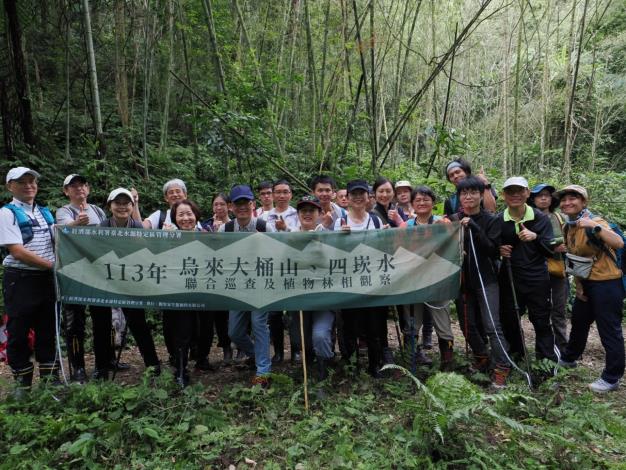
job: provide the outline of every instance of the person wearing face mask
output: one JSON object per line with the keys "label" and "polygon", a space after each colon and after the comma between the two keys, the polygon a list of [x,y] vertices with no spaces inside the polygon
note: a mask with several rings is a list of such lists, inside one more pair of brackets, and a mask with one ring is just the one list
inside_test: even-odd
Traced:
{"label": "person wearing face mask", "polygon": [[578,185],[569,185],[557,192],[556,196],[560,201],[560,210],[568,217],[564,231],[567,250],[567,260],[568,272],[574,276],[576,284],[576,296],[572,311],[572,326],[568,343],[558,365],[569,368],[576,367],[576,362],[584,352],[590,328],[595,320],[605,355],[605,366],[600,377],[588,386],[593,392],[602,393],[616,390],[624,374],[625,364],[625,352],[622,328],[622,314],[624,291],[622,266],[618,266],[616,252],[624,247],[624,239],[614,231],[604,219],[591,213],[588,208],[589,197],[586,189]]}
{"label": "person wearing face mask", "polygon": [[[511,353],[523,356],[525,352],[525,347],[518,317],[528,310],[529,318],[535,330],[535,353],[538,360],[545,358],[555,362],[557,358],[554,348],[554,338],[550,321],[550,286],[546,258],[552,256],[553,231],[549,220],[542,212],[527,205],[526,202],[530,194],[527,179],[518,176],[507,179],[503,186],[503,194],[507,208],[497,216],[497,222],[500,233],[500,254],[503,259],[503,265],[499,272],[500,295],[500,317],[505,337],[510,347]],[[518,310],[515,304],[516,299]]]}
{"label": "person wearing face mask", "polygon": [[[90,306],[90,310],[93,327],[93,347],[95,359],[95,370],[92,378],[100,380],[109,380],[110,360],[112,354],[112,347],[110,335],[112,325],[111,308],[99,306]],[[146,321],[145,311],[141,309],[124,308],[124,314],[128,328],[134,337],[146,367],[151,369],[153,375],[160,375],[160,365],[152,335]],[[110,227],[143,229],[142,223],[137,220],[133,219],[134,205],[134,196],[130,191],[124,188],[117,188],[110,193],[107,199],[107,209],[111,212],[111,216],[100,223],[100,227]]]}

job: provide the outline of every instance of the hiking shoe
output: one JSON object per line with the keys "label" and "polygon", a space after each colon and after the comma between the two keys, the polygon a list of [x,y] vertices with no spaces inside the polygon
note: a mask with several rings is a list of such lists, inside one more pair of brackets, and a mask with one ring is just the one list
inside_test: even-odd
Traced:
{"label": "hiking shoe", "polygon": [[203,358],[205,359],[200,359],[196,361],[195,365],[195,369],[203,372],[214,371],[216,370],[216,368],[210,364],[207,358]]}
{"label": "hiking shoe", "polygon": [[558,362],[558,366],[564,368],[568,369],[572,369],[577,367],[577,362],[575,361],[567,361],[563,359],[559,359]]}
{"label": "hiking shoe", "polygon": [[108,366],[109,371],[116,371],[114,370],[121,371],[125,371],[130,369],[131,367],[132,366],[128,363],[124,362],[120,362],[116,364],[116,360],[111,360]]}
{"label": "hiking shoe", "polygon": [[416,351],[415,358],[417,364],[420,365],[431,366],[433,362],[431,358],[426,355],[422,350],[421,348]]}
{"label": "hiking shoe", "polygon": [[619,381],[612,384],[608,382],[601,378],[600,378],[593,382],[594,383],[589,384],[589,388],[594,392],[599,393],[605,393],[617,390],[619,386]]}
{"label": "hiking shoe", "polygon": [[229,364],[232,362],[233,358],[233,353],[231,348],[230,345],[223,348],[223,360],[224,364]]}
{"label": "hiking shoe", "polygon": [[294,352],[291,357],[291,362],[294,363],[301,363],[302,361],[302,357],[300,352]]}
{"label": "hiking shoe", "polygon": [[506,386],[506,382],[511,370],[509,367],[497,366],[493,369],[492,380],[492,387],[497,390],[504,389]]}
{"label": "hiking shoe", "polygon": [[488,370],[490,363],[489,357],[486,355],[474,355],[474,359],[470,367],[470,373],[484,373]]}
{"label": "hiking shoe", "polygon": [[395,364],[395,361],[393,351],[389,348],[384,348],[383,351],[383,363],[384,365],[389,364]]}
{"label": "hiking shoe", "polygon": [[259,376],[257,375],[252,378],[251,382],[253,386],[258,385],[263,389],[266,389],[270,387],[271,381],[270,377],[268,376]]}
{"label": "hiking shoe", "polygon": [[284,359],[284,354],[282,353],[276,353],[271,359],[272,364],[275,364],[282,363]]}
{"label": "hiking shoe", "polygon": [[87,382],[87,374],[84,368],[81,367],[74,370],[70,378],[71,381],[76,383],[83,384]]}

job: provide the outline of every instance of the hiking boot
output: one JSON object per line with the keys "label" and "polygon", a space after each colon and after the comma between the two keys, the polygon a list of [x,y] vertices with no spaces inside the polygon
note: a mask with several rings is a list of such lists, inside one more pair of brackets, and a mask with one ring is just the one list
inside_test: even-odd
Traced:
{"label": "hiking boot", "polygon": [[112,371],[118,370],[116,371],[120,372],[118,371],[124,371],[129,370],[132,366],[128,363],[122,362],[120,361],[116,366],[116,360],[111,360],[109,364],[109,370]]}
{"label": "hiking boot", "polygon": [[282,363],[284,359],[284,354],[282,353],[275,353],[271,360],[272,364],[275,364]]}
{"label": "hiking boot", "polygon": [[440,361],[440,370],[443,372],[450,372],[454,370],[454,362],[453,341],[449,340],[445,340],[439,339]]}
{"label": "hiking boot", "polygon": [[230,345],[229,345],[223,348],[223,361],[226,365],[231,363],[233,358],[233,354],[232,349]]}
{"label": "hiking boot", "polygon": [[13,396],[16,400],[21,400],[27,395],[30,390],[32,384],[33,374],[34,369],[32,364],[22,369],[12,369],[16,387]]}
{"label": "hiking boot", "polygon": [[491,384],[493,388],[498,390],[506,388],[506,382],[511,370],[510,367],[501,366],[497,364],[493,371],[492,378],[492,384]]}
{"label": "hiking boot", "polygon": [[242,350],[238,349],[235,356],[235,360],[237,361],[241,361],[245,360],[247,356],[245,352]]}
{"label": "hiking boot", "polygon": [[205,359],[200,359],[196,361],[195,368],[196,369],[200,371],[208,372],[209,371],[216,371],[215,367],[210,364],[207,358],[203,358]]}
{"label": "hiking boot", "polygon": [[610,383],[601,378],[600,378],[595,381],[589,385],[590,390],[596,393],[605,393],[617,390],[619,386],[619,381],[614,383]]}
{"label": "hiking boot", "polygon": [[270,377],[268,376],[262,376],[256,375],[252,378],[251,382],[253,386],[258,385],[263,389],[267,389],[270,387],[271,381]]}
{"label": "hiking boot", "polygon": [[415,359],[417,364],[420,365],[424,365],[429,367],[432,366],[432,359],[425,354],[422,350],[421,348],[418,348],[415,354]]}
{"label": "hiking boot", "polygon": [[558,362],[558,366],[567,369],[572,369],[577,367],[577,362],[575,361],[567,361],[563,359],[559,359]]}
{"label": "hiking boot", "polygon": [[479,355],[475,354],[474,359],[470,367],[470,373],[486,373],[488,369],[490,364],[489,357],[486,355]]}
{"label": "hiking boot", "polygon": [[184,388],[188,386],[190,382],[190,377],[189,373],[185,368],[182,372],[178,370],[175,373],[175,382],[180,388]]}
{"label": "hiking boot", "polygon": [[58,386],[62,384],[59,377],[59,365],[55,362],[50,363],[40,363],[39,366],[40,378],[42,382],[49,385]]}
{"label": "hiking boot", "polygon": [[300,352],[294,352],[293,354],[292,352],[291,361],[293,363],[301,363],[302,361],[302,357]]}
{"label": "hiking boot", "polygon": [[71,382],[77,382],[75,383],[83,384],[87,382],[87,375],[85,369],[81,367],[81,368],[74,369],[70,377]]}
{"label": "hiking boot", "polygon": [[104,381],[109,380],[109,369],[95,369],[92,375],[92,380],[100,380]]}

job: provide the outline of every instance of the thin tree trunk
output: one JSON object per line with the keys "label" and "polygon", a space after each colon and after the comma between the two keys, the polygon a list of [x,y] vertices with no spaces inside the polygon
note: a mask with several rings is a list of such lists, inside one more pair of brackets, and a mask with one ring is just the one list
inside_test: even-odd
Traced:
{"label": "thin tree trunk", "polygon": [[85,35],[85,39],[88,55],[89,72],[92,95],[93,116],[96,134],[96,140],[98,144],[97,152],[100,156],[104,156],[103,137],[103,131],[98,83],[94,49],[93,44],[89,0],[82,0],[83,11],[84,15]]}
{"label": "thin tree trunk", "polygon": [[66,94],[66,113],[65,146],[65,157],[68,162],[71,161],[70,142],[71,95],[70,66],[70,17],[71,13],[70,8],[71,6],[68,0],[64,13],[65,19],[65,63]]}
{"label": "thin tree trunk", "polygon": [[518,35],[516,49],[515,81],[514,100],[514,110],[512,136],[512,144],[511,167],[513,172],[517,174],[520,170],[520,167],[518,159],[518,125],[519,107],[521,83],[520,82],[521,52],[521,46],[523,34],[524,20],[524,15],[526,4],[526,0],[522,0],[522,4],[520,12]]}
{"label": "thin tree trunk", "polygon": [[547,124],[548,106],[550,94],[550,27],[552,15],[551,0],[547,0],[546,9],[547,13],[545,34],[546,40],[544,46],[544,57],[542,83],[542,96],[541,121],[540,144],[540,166],[543,172],[545,165],[545,156],[547,136]]}
{"label": "thin tree trunk", "polygon": [[4,4],[8,25],[8,32],[10,43],[10,51],[16,94],[19,105],[19,120],[24,142],[29,145],[34,146],[36,142],[31,106],[28,81],[28,77],[24,55],[22,30],[20,26],[16,0],[4,0]]}
{"label": "thin tree trunk", "polygon": [[[317,135],[316,137],[317,130],[316,128],[320,102],[317,84],[316,70],[314,57],[312,33],[311,30],[310,15],[308,6],[309,0],[304,0],[305,23],[305,27],[307,39],[307,51],[309,75],[311,80],[311,135],[311,143],[312,147],[310,155],[315,156],[317,152]],[[320,127],[322,128],[323,124],[320,118]]]}
{"label": "thin tree trunk", "polygon": [[115,32],[115,88],[119,114],[122,127],[128,127],[130,122],[129,115],[128,90],[128,83],[126,61],[126,54],[125,50],[126,36],[125,4],[124,0],[115,0],[114,10]]}
{"label": "thin tree trunk", "polygon": [[212,53],[212,59],[218,80],[218,91],[223,94],[226,92],[225,80],[225,76],[220,53],[218,47],[213,18],[212,7],[211,0],[202,0],[203,6],[205,12]]}
{"label": "thin tree trunk", "polygon": [[568,111],[566,117],[566,128],[565,143],[563,155],[563,176],[566,182],[570,182],[571,166],[571,155],[576,135],[574,131],[574,104],[582,47],[583,36],[584,38],[586,16],[589,0],[585,0],[582,17],[580,25],[580,33],[572,82],[572,86],[568,104]]}
{"label": "thin tree trunk", "polygon": [[163,152],[167,144],[167,140],[169,123],[169,113],[171,96],[172,82],[172,75],[168,72],[174,68],[174,48],[175,44],[174,37],[174,7],[172,0],[168,0],[168,27],[169,49],[169,55],[167,69],[166,88],[165,93],[163,113],[161,123],[161,130],[159,151]]}

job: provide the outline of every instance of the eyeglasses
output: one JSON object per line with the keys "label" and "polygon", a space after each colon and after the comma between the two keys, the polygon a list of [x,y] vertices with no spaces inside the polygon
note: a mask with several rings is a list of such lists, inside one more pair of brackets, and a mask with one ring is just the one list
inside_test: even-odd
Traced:
{"label": "eyeglasses", "polygon": [[480,191],[478,190],[464,190],[460,192],[459,195],[461,198],[468,197],[475,197],[480,195]]}

